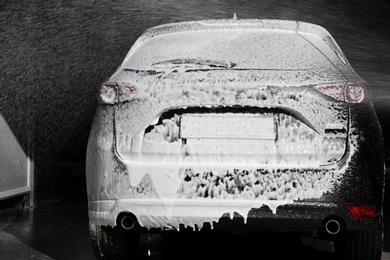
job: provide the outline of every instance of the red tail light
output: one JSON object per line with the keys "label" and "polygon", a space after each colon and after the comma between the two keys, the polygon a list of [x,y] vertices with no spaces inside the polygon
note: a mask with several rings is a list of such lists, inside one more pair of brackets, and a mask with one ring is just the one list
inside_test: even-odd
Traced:
{"label": "red tail light", "polygon": [[104,84],[100,87],[99,94],[99,103],[104,104],[113,104],[118,102],[122,102],[131,100],[133,96],[137,91],[137,89],[134,85],[126,83],[115,83],[113,84]]}
{"label": "red tail light", "polygon": [[98,100],[100,104],[113,104],[117,102],[117,90],[116,85],[115,85],[104,84],[100,87],[99,92]]}
{"label": "red tail light", "polygon": [[333,98],[339,101],[344,101],[350,103],[359,103],[366,102],[369,100],[368,93],[368,87],[365,85],[347,85],[346,87],[343,85],[333,84],[335,85],[324,85],[316,86],[315,89],[317,90],[321,93],[325,95]]}
{"label": "red tail light", "polygon": [[379,214],[379,208],[378,206],[364,205],[346,205],[347,208],[351,214],[354,218],[376,218]]}
{"label": "red tail light", "polygon": [[346,101],[350,103],[359,103],[366,102],[368,99],[367,86],[363,85],[348,85],[346,88],[345,95]]}
{"label": "red tail light", "polygon": [[133,99],[135,93],[137,93],[137,87],[132,84],[126,83],[119,83],[117,84],[118,88],[118,101],[120,102],[129,101]]}
{"label": "red tail light", "polygon": [[317,90],[323,94],[333,98],[339,101],[344,101],[344,87],[341,85],[324,85],[316,87]]}

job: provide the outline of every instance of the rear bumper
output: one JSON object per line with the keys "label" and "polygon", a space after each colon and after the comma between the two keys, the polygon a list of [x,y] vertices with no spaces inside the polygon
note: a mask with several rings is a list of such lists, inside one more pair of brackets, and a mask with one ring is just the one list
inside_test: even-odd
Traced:
{"label": "rear bumper", "polygon": [[360,230],[376,228],[380,223],[380,214],[377,218],[367,219],[356,219],[352,217],[344,205],[332,203],[308,202],[264,201],[234,200],[209,200],[177,199],[173,200],[147,199],[119,199],[117,200],[93,201],[89,202],[89,218],[94,224],[115,226],[117,216],[121,213],[130,213],[134,215],[141,226],[149,229],[157,227],[163,229],[179,229],[183,227],[188,227],[196,229],[207,228],[226,230],[232,230],[250,231],[254,230],[271,231],[319,231],[324,227],[327,220],[335,219],[339,221],[343,230]]}
{"label": "rear bumper", "polygon": [[[129,163],[115,153],[112,106],[105,110],[98,110],[88,144],[86,169],[90,219],[94,224],[115,226],[118,214],[125,212],[132,213],[143,228],[180,228],[181,225],[202,228],[206,222],[214,227],[223,229],[288,230],[315,231],[322,227],[327,218],[338,217],[343,221],[345,230],[373,229],[380,224],[382,215],[372,219],[354,219],[343,204],[370,205],[381,206],[383,199],[384,178],[383,151],[379,137],[369,133],[368,128],[373,126],[375,122],[358,132],[362,137],[352,141],[354,145],[349,158],[341,168],[334,169],[294,168],[286,172],[268,167],[272,172],[260,167],[245,165],[221,165],[213,168],[213,175],[210,174],[210,167],[178,164],[164,166],[141,163]],[[227,190],[220,190],[219,196],[215,196],[214,188],[219,186],[222,178],[225,185],[231,180],[239,192],[227,185]],[[259,196],[255,191],[255,198],[245,187],[254,187],[260,184],[268,189]],[[352,122],[360,126],[364,123],[359,121],[354,116]],[[275,191],[280,195],[291,194],[291,196],[274,196]],[[231,220],[230,216],[238,216]],[[372,117],[367,116],[367,122]],[[240,185],[249,183],[252,185]]]}

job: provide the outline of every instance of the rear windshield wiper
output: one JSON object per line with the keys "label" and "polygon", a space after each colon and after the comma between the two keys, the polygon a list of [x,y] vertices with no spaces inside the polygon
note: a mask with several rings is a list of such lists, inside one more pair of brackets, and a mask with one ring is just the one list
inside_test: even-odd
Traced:
{"label": "rear windshield wiper", "polygon": [[202,67],[216,68],[229,69],[235,67],[236,65],[235,63],[222,61],[209,60],[195,59],[171,59],[173,60],[169,60],[158,62],[152,64],[152,67],[159,68],[166,68],[179,67],[183,66],[189,69],[193,68]]}

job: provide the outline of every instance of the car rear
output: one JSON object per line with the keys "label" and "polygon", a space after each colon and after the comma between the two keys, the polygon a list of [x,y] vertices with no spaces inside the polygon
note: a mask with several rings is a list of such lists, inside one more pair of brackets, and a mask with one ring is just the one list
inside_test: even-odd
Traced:
{"label": "car rear", "polygon": [[126,227],[137,225],[148,230],[154,229],[207,228],[265,230],[310,231],[327,230],[329,234],[345,230],[364,230],[376,228],[381,222],[381,206],[383,195],[383,162],[381,157],[380,130],[369,96],[369,87],[353,70],[332,37],[323,28],[308,24],[286,21],[229,20],[180,23],[151,28],[136,42],[120,67],[100,89],[100,103],[89,141],[87,156],[87,170],[90,218],[95,224],[114,226],[121,223]]}

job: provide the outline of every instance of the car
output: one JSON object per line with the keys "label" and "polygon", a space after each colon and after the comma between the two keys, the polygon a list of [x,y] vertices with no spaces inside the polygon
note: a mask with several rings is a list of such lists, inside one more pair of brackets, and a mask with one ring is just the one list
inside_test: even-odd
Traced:
{"label": "car", "polygon": [[385,172],[383,134],[370,97],[370,86],[354,70],[339,46],[329,32],[321,26],[305,22],[284,20],[234,19],[188,21],[159,25],[145,31],[133,45],[117,70],[99,87],[97,94],[99,102],[89,136],[86,154],[86,173],[91,242],[97,259],[121,259],[136,253],[141,234],[186,229],[197,231],[205,229],[246,232],[253,231],[275,231],[296,232],[301,235],[302,243],[312,245],[317,240],[328,241],[333,247],[329,250],[347,259],[380,259],[383,243],[383,201]]}

